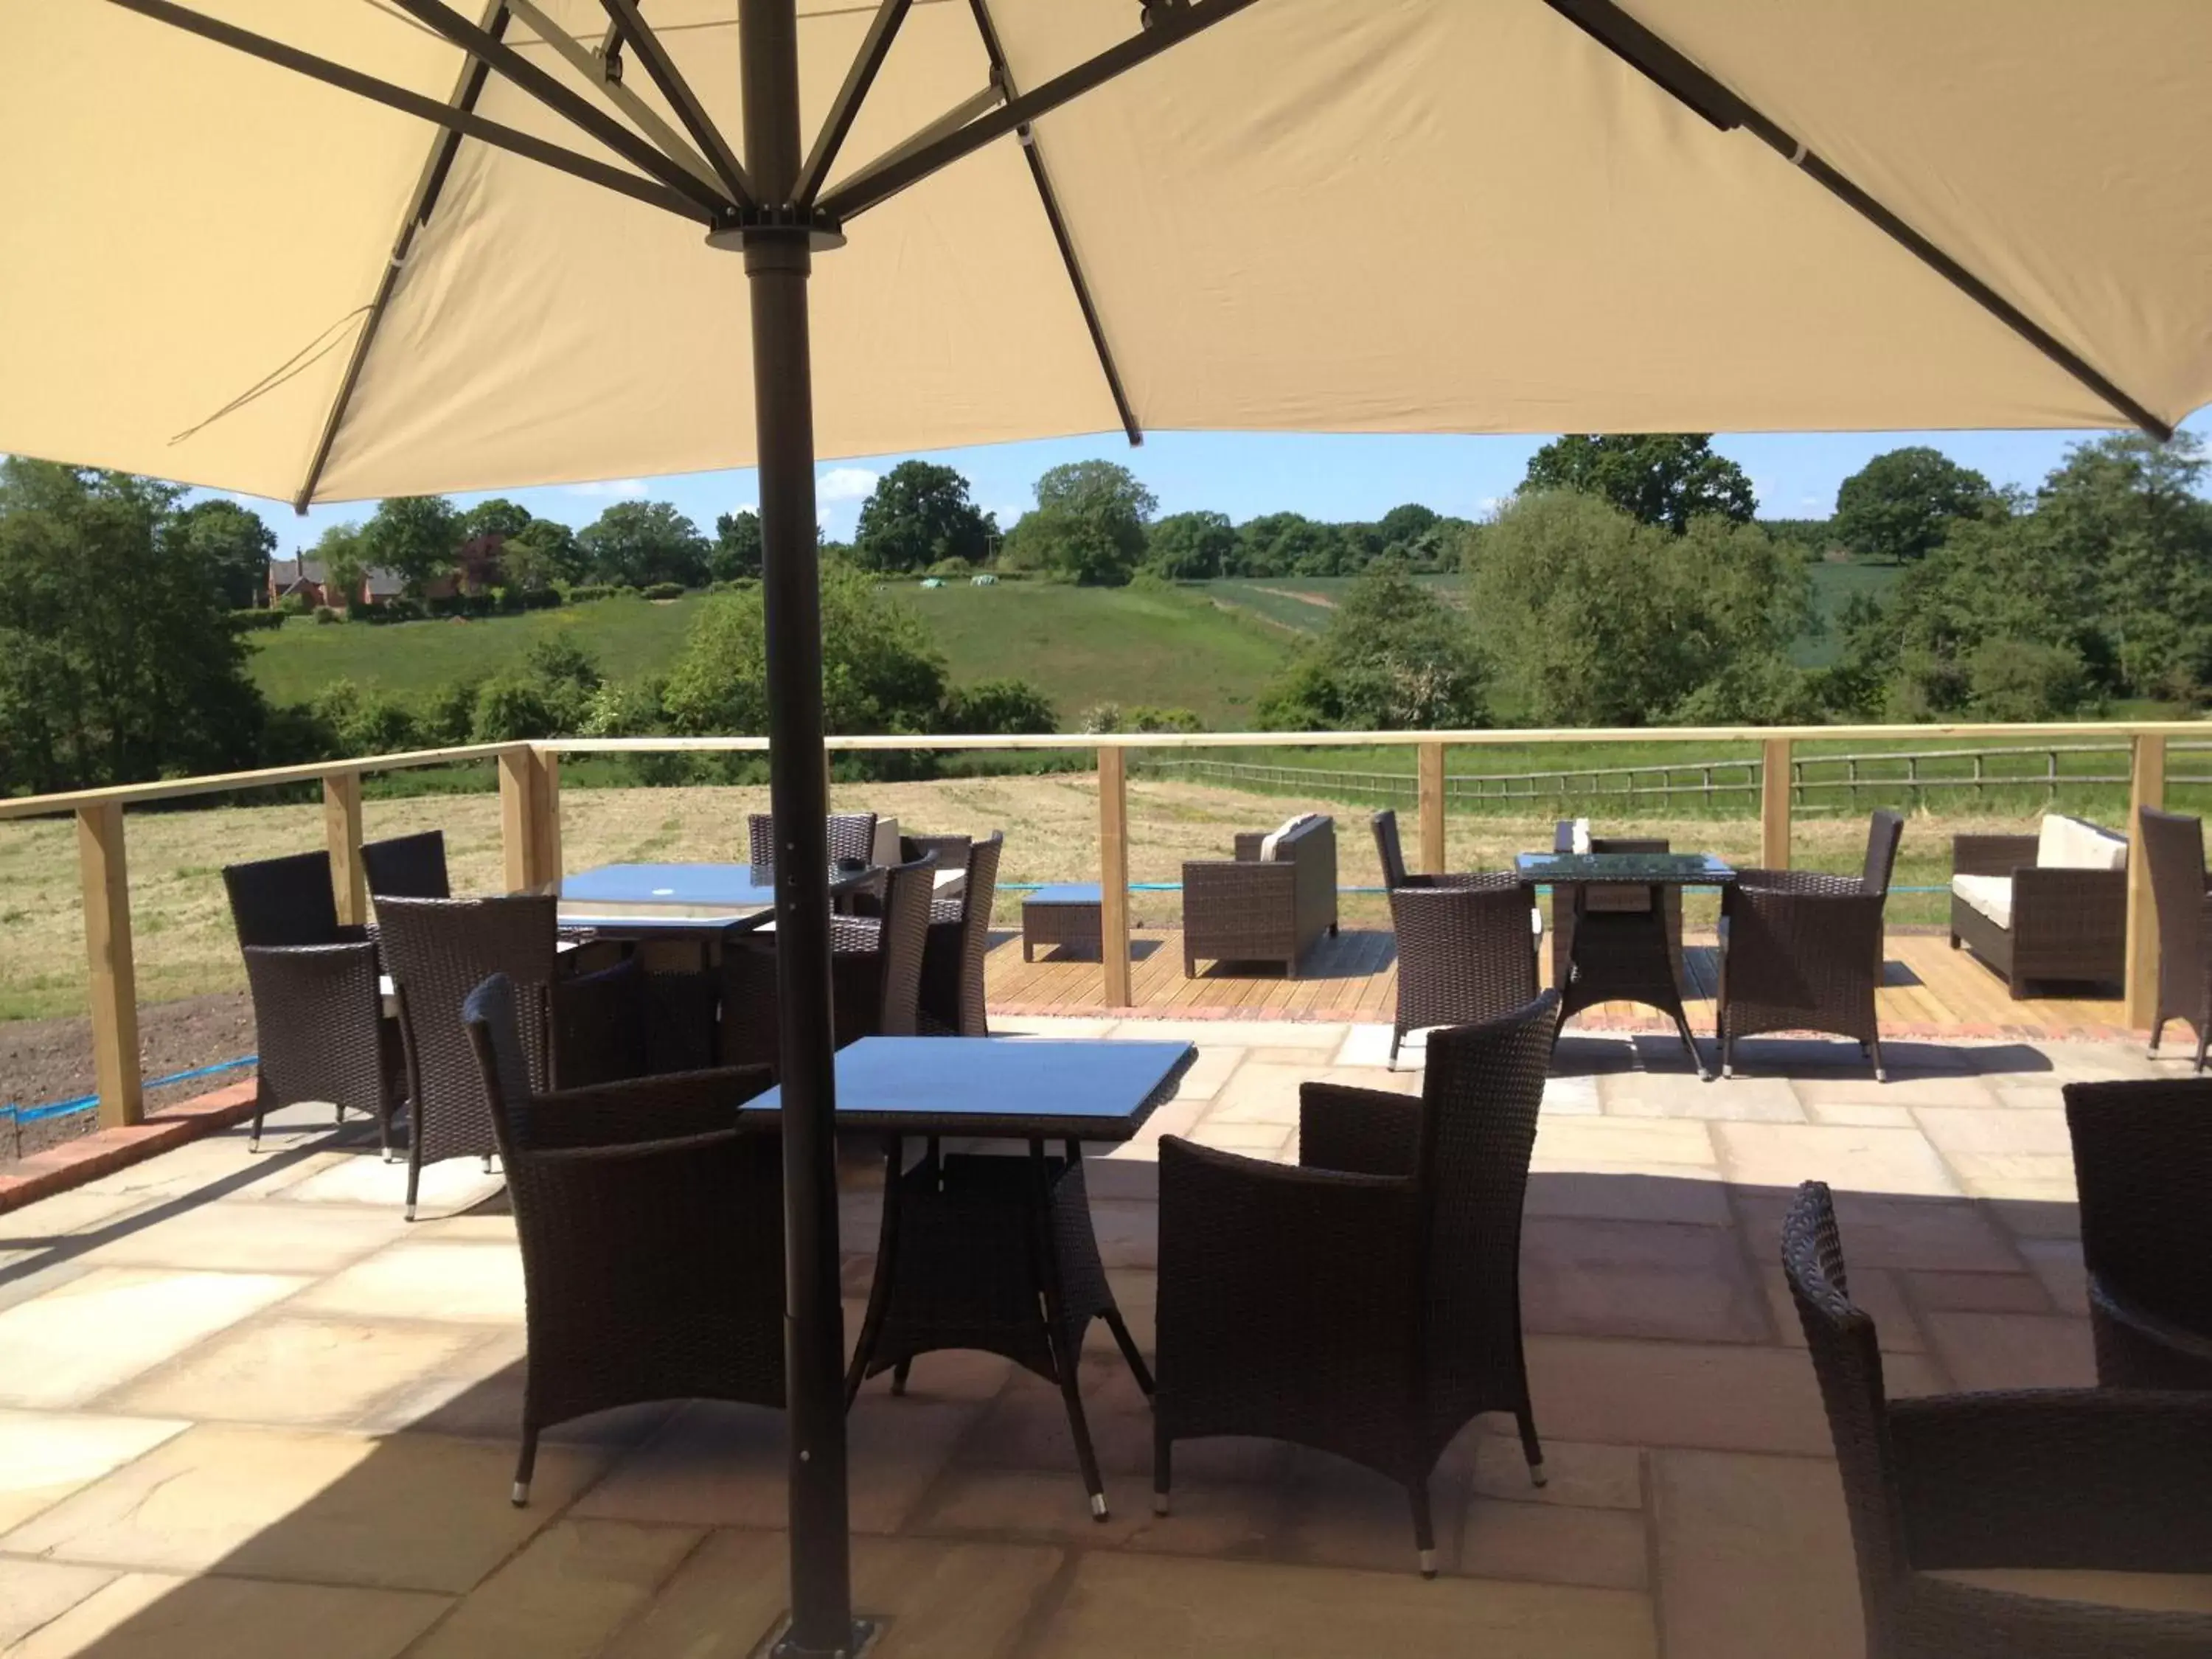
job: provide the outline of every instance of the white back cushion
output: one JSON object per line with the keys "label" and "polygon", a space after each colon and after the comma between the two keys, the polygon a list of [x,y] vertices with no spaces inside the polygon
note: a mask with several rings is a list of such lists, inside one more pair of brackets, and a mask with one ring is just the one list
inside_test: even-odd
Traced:
{"label": "white back cushion", "polygon": [[2126,868],[2128,844],[2124,839],[2075,819],[2052,813],[2042,818],[2038,843],[2036,867],[2116,871]]}
{"label": "white back cushion", "polygon": [[1260,858],[1261,861],[1273,861],[1279,842],[1296,829],[1318,816],[1310,812],[1294,814],[1264,838],[1261,845]]}

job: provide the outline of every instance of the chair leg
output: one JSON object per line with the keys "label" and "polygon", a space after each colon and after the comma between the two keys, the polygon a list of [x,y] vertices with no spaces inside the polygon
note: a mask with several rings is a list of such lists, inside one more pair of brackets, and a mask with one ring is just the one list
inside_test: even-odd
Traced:
{"label": "chair leg", "polygon": [[895,1396],[903,1396],[907,1391],[912,1361],[911,1357],[899,1360],[894,1367],[890,1392]]}
{"label": "chair leg", "polygon": [[[2212,1031],[2198,1036],[2193,1070],[2199,1074],[2206,1069],[2208,1041],[2212,1039]],[[2208,1022],[2208,1026],[2212,1026],[2212,1022]]]}
{"label": "chair leg", "polygon": [[1395,1072],[1396,1060],[1405,1033],[1403,1028],[1394,1028],[1386,1068]]}
{"label": "chair leg", "polygon": [[1164,1516],[1170,1513],[1170,1495],[1172,1460],[1172,1439],[1164,1424],[1156,1415],[1154,1431],[1153,1506],[1154,1515]]}
{"label": "chair leg", "polygon": [[2147,1053],[2151,1058],[2157,1055],[2165,1026],[2167,1022],[2166,1018],[2163,1014],[2154,1020],[2149,1033]]}
{"label": "chair leg", "polygon": [[1529,1468],[1532,1485],[1540,1488],[1547,1485],[1547,1479],[1541,1444],[1534,1422],[1532,1407],[1524,1405],[1516,1410],[1516,1421],[1524,1455]]}
{"label": "chair leg", "polygon": [[1878,1036],[1869,1038],[1866,1046],[1871,1056],[1875,1079],[1879,1084],[1887,1084],[1886,1067]]}
{"label": "chair leg", "polygon": [[1053,1358],[1070,1425],[1070,1429],[1094,1520],[1102,1523],[1109,1518],[1109,1506],[1079,1390],[1077,1364],[1080,1352],[1070,1352],[1056,1330],[1049,1339]]}
{"label": "chair leg", "polygon": [[1118,1308],[1109,1308],[1102,1316],[1141,1391],[1149,1399],[1155,1392],[1154,1379]]}
{"label": "chair leg", "polygon": [[[866,1377],[866,1370],[885,1321],[896,1261],[903,1158],[902,1140],[895,1135],[885,1140],[885,1168],[877,1267],[861,1327],[848,1370],[846,1388],[847,1407],[850,1408]],[[903,1395],[911,1360],[902,1358],[896,1366],[891,1390],[896,1395]],[[933,1160],[935,1149],[933,1142],[930,1150]]]}
{"label": "chair leg", "polygon": [[255,1102],[249,1136],[249,1153],[258,1152],[262,1134],[264,1116],[267,1102],[266,1085],[257,1073]]}
{"label": "chair leg", "polygon": [[1407,1485],[1407,1488],[1415,1532],[1419,1571],[1424,1578],[1433,1579],[1437,1575],[1437,1565],[1429,1492],[1425,1478]]}
{"label": "chair leg", "polygon": [[510,1498],[511,1503],[518,1508],[528,1503],[538,1447],[538,1431],[534,1426],[526,1426],[523,1431],[522,1443]]}
{"label": "chair leg", "polygon": [[1735,1035],[1723,1025],[1717,1034],[1721,1061],[1720,1076],[1724,1081],[1734,1079],[1734,1054]]}
{"label": "chair leg", "polygon": [[410,1136],[410,1153],[404,1219],[412,1223],[416,1218],[419,1179],[421,1172],[421,1141],[419,1134]]}

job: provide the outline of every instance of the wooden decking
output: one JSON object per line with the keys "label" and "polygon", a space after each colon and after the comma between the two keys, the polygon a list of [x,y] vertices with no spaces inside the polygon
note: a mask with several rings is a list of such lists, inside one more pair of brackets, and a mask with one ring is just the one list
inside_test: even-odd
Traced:
{"label": "wooden decking", "polygon": [[[1206,965],[1195,979],[1184,976],[1180,930],[1149,927],[1132,933],[1133,1008],[1111,1012],[1146,1017],[1389,1022],[1395,1009],[1396,963],[1394,937],[1386,930],[1346,928],[1335,939],[1324,938],[1308,956],[1297,979],[1283,979],[1263,967],[1243,970]],[[2124,1036],[2123,1006],[2116,996],[2012,1000],[2002,981],[1968,952],[1951,950],[1943,933],[1890,932],[1884,985],[1878,994],[1882,1030],[1899,1036]],[[1018,930],[996,933],[987,963],[987,994],[992,1012],[1009,1016],[1081,1016],[1103,1013],[1102,974],[1095,954],[1057,949],[1040,952],[1035,963],[1023,963]],[[1686,1006],[1692,1030],[1705,1035],[1712,1031],[1718,953],[1713,938],[1692,936],[1684,953],[1694,996]],[[1655,1031],[1668,1029],[1661,1015],[1634,1005],[1607,1003],[1577,1017],[1576,1027]]]}

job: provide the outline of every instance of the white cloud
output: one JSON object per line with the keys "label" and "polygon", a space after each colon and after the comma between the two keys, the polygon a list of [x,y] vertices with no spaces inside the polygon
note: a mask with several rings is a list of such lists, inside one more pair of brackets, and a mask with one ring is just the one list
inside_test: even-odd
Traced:
{"label": "white cloud", "polygon": [[989,509],[1002,529],[1011,529],[1030,509],[1027,506],[1020,504],[1001,506]]}
{"label": "white cloud", "polygon": [[569,494],[586,496],[632,499],[644,497],[647,493],[647,486],[642,479],[628,478],[586,483],[565,487]]}
{"label": "white cloud", "polygon": [[878,475],[863,467],[835,467],[821,474],[817,480],[817,497],[822,502],[830,502],[863,500],[872,494],[878,482]]}
{"label": "white cloud", "polygon": [[1506,505],[1505,498],[1495,495],[1486,495],[1478,501],[1479,511],[1485,518],[1495,516]]}

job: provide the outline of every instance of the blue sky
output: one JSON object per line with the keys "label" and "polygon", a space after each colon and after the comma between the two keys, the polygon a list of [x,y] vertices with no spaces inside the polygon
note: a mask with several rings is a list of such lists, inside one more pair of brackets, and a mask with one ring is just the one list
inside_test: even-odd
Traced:
{"label": "blue sky", "polygon": [[[1030,503],[1032,483],[1046,468],[1070,460],[1102,457],[1131,467],[1158,496],[1164,513],[1212,507],[1239,521],[1262,513],[1290,509],[1323,520],[1373,519],[1401,502],[1419,501],[1443,513],[1476,518],[1512,492],[1542,436],[1363,436],[1158,433],[1133,451],[1118,434],[929,453],[925,459],[955,466],[970,480],[975,501],[1009,525]],[[1911,443],[1929,443],[2000,483],[2033,487],[2085,434],[2051,432],[1946,432],[1941,433],[1718,434],[1715,447],[1737,461],[1752,478],[1763,517],[1824,516],[1832,510],[1838,485],[1875,454]],[[584,526],[614,500],[631,497],[670,500],[708,533],[717,514],[757,503],[754,473],[744,470],[503,491],[537,514]],[[903,455],[823,464],[817,479],[822,520],[831,538],[848,539],[860,504],[878,477]],[[366,517],[369,504],[317,507],[304,520],[280,503],[240,496],[267,519],[285,555],[312,541],[325,524]],[[2185,422],[2185,428],[2212,441],[2212,410]],[[483,497],[458,496],[464,506]]]}

